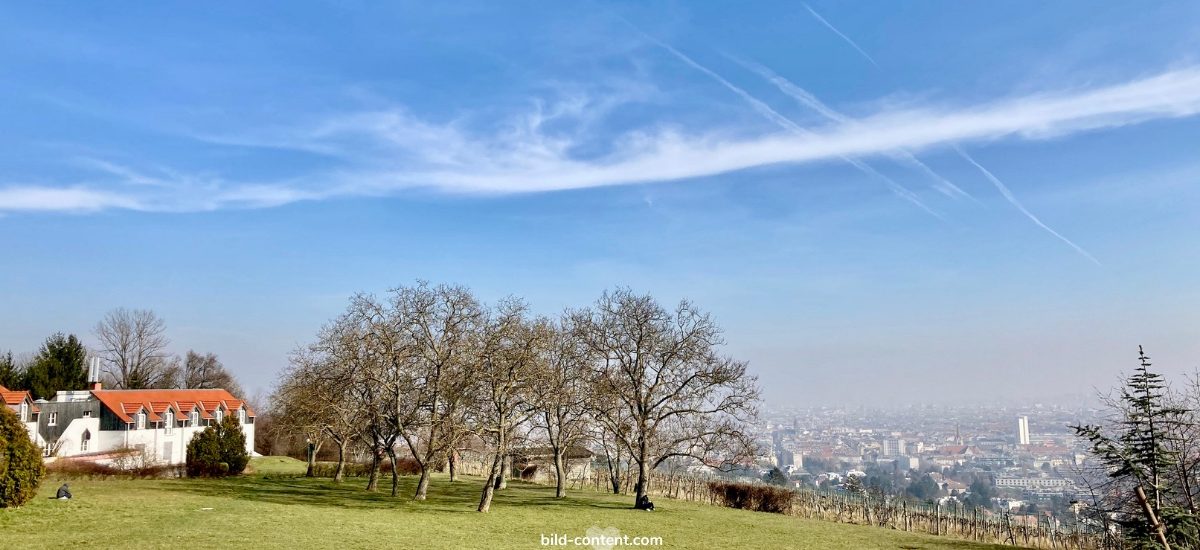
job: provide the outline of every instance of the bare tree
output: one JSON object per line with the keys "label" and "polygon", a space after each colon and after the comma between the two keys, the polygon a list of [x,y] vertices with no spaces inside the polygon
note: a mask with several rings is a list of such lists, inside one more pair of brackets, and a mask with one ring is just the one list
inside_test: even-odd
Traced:
{"label": "bare tree", "polygon": [[362,408],[355,401],[354,389],[360,384],[363,365],[359,333],[348,316],[344,316],[322,330],[317,342],[294,353],[291,359],[291,365],[285,373],[277,395],[278,400],[285,404],[286,412],[297,417],[292,421],[312,438],[328,439],[337,447],[338,459],[334,474],[334,482],[343,482],[348,445],[362,432]]}
{"label": "bare tree", "polygon": [[275,429],[281,432],[300,436],[312,449],[308,449],[306,477],[314,476],[315,458],[324,441],[324,430],[325,422],[321,410],[312,404],[317,400],[312,396],[317,390],[308,381],[310,359],[307,355],[307,350],[301,349],[293,354],[292,363],[284,373],[272,398],[272,407],[275,413]]}
{"label": "bare tree", "polygon": [[444,285],[433,287],[420,281],[416,286],[395,288],[391,292],[390,310],[385,317],[388,326],[379,333],[386,335],[393,329],[396,337],[387,347],[390,360],[389,387],[394,388],[396,412],[391,419],[407,445],[421,472],[414,499],[424,500],[427,494],[431,470],[437,464],[446,460],[456,441],[456,423],[467,406],[479,349],[483,312],[478,300],[464,287]]}
{"label": "bare tree", "polygon": [[544,348],[538,371],[531,385],[532,403],[536,413],[534,419],[538,428],[545,432],[556,475],[556,499],[565,497],[565,480],[567,473],[564,457],[569,450],[585,441],[588,436],[589,411],[593,408],[593,395],[586,347],[576,331],[569,324],[569,318],[563,318],[558,327],[549,327],[549,340]]}
{"label": "bare tree", "polygon": [[341,339],[346,360],[358,365],[346,382],[352,405],[360,420],[360,437],[369,444],[372,461],[367,490],[377,490],[380,466],[385,455],[389,459],[391,466],[391,496],[398,496],[399,472],[396,448],[403,422],[399,418],[402,408],[414,409],[413,403],[399,401],[400,396],[412,393],[413,382],[408,371],[404,368],[406,355],[411,346],[406,343],[404,333],[396,327],[393,314],[372,296],[360,294],[353,297],[343,321],[346,328]]}
{"label": "bare tree", "polygon": [[177,372],[166,350],[169,341],[165,335],[165,322],[151,311],[119,308],[107,313],[104,319],[95,327],[95,334],[100,343],[100,351],[105,363],[105,372],[118,388],[129,389],[168,387],[176,383],[171,377]]}
{"label": "bare tree", "polygon": [[[618,405],[612,405],[610,401],[604,399],[597,392],[593,397],[591,412],[594,418],[604,418],[606,421],[593,424],[588,434],[600,447],[604,455],[606,467],[612,492],[617,495],[622,492],[623,480],[626,479],[629,459],[626,447],[622,442],[629,439],[632,429],[626,407]],[[602,406],[608,410],[604,412],[597,411]]]}
{"label": "bare tree", "polygon": [[527,420],[533,409],[527,406],[530,395],[530,386],[552,329],[549,322],[543,319],[527,320],[527,306],[518,300],[508,300],[500,304],[486,326],[477,374],[479,381],[473,416],[479,433],[488,439],[494,451],[493,460],[482,490],[478,512],[489,511],[495,489],[502,487],[502,473],[507,466],[511,449],[511,443],[518,426]]}
{"label": "bare tree", "polygon": [[753,377],[746,373],[746,363],[720,356],[721,331],[710,317],[685,300],[670,312],[648,295],[637,295],[625,288],[603,294],[592,308],[574,314],[574,321],[593,356],[598,400],[612,400],[613,406],[596,407],[597,417],[628,452],[637,468],[636,499],[647,495],[651,471],[672,458],[691,458],[711,467],[727,469],[754,456],[754,443],[745,430],[745,422],[755,416],[759,393]]}
{"label": "bare tree", "polygon": [[179,380],[180,387],[186,389],[224,389],[236,396],[243,396],[241,388],[234,377],[224,366],[215,354],[209,353],[202,355],[190,349],[184,358]]}

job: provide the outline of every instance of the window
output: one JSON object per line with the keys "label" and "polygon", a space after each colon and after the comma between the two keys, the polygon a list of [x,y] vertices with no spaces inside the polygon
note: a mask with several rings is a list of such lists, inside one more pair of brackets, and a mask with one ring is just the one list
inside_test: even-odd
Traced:
{"label": "window", "polygon": [[49,415],[48,422],[48,426],[56,426],[57,422],[57,411],[52,411]]}
{"label": "window", "polygon": [[164,419],[165,434],[171,434],[173,430],[175,424],[174,415],[172,411],[169,410],[165,412]]}
{"label": "window", "polygon": [[28,422],[29,410],[28,403],[23,401],[20,406],[19,415],[21,422]]}
{"label": "window", "polygon": [[135,429],[145,429],[146,423],[146,416],[144,412],[139,412],[136,416],[136,425]]}
{"label": "window", "polygon": [[88,410],[89,411],[84,411],[83,416],[85,418],[90,418],[92,415],[92,411]]}
{"label": "window", "polygon": [[238,419],[239,423],[244,424],[246,421],[246,412],[244,408],[240,408],[238,411]]}
{"label": "window", "polygon": [[193,410],[190,415],[190,419],[189,426],[195,427],[199,425],[199,414],[197,410]]}
{"label": "window", "polygon": [[47,442],[44,448],[44,457],[51,457],[53,454],[54,444],[50,442]]}
{"label": "window", "polygon": [[87,452],[90,443],[91,435],[89,430],[85,430],[81,436],[80,447],[80,452]]}
{"label": "window", "polygon": [[215,417],[217,422],[220,423],[223,419],[223,410],[219,408],[216,410],[216,414]]}

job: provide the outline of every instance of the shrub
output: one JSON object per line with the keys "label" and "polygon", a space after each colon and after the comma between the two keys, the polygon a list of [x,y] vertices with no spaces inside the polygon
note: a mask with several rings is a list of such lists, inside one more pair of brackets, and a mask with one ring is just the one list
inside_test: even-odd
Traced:
{"label": "shrub", "polygon": [[227,416],[221,422],[212,424],[191,439],[187,447],[186,468],[188,477],[217,477],[242,474],[249,461],[249,456],[245,449],[246,442],[244,433],[236,417]]}
{"label": "shrub", "polygon": [[142,478],[166,478],[181,477],[185,474],[183,465],[146,465],[135,467],[123,467],[113,464],[104,464],[82,459],[60,459],[46,466],[46,472],[57,478],[86,479],[103,479],[115,477]]}
{"label": "shrub", "polygon": [[708,487],[718,504],[728,507],[763,512],[786,514],[791,514],[795,495],[793,491],[779,486],[759,484],[736,483],[720,481],[710,481]]}
{"label": "shrub", "polygon": [[0,508],[20,506],[34,497],[41,480],[45,474],[45,469],[40,451],[32,441],[26,428],[15,413],[6,406],[0,405]]}

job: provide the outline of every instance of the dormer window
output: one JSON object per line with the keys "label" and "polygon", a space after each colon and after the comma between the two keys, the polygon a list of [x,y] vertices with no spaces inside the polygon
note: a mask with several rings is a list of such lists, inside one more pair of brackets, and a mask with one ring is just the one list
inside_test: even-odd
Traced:
{"label": "dormer window", "polygon": [[146,425],[146,416],[144,412],[138,412],[136,418],[135,429],[145,429]]}
{"label": "dormer window", "polygon": [[219,423],[223,420],[223,410],[219,408],[216,410],[215,419],[216,417],[216,422]]}
{"label": "dormer window", "polygon": [[173,411],[167,410],[164,415],[164,425],[166,434],[172,434],[174,426],[175,423]]}
{"label": "dormer window", "polygon": [[57,426],[57,411],[53,411],[49,413],[48,422],[47,426]]}
{"label": "dormer window", "polygon": [[199,412],[193,409],[190,415],[190,419],[189,426],[195,427],[199,425]]}
{"label": "dormer window", "polygon": [[240,424],[245,424],[246,422],[246,412],[244,408],[240,408],[238,411],[238,420]]}
{"label": "dormer window", "polygon": [[20,405],[19,415],[21,422],[28,422],[29,412],[29,408],[28,403],[23,401]]}

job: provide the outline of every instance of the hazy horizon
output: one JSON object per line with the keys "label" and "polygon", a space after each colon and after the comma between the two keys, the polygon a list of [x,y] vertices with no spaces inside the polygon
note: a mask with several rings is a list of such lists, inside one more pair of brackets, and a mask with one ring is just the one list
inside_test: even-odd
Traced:
{"label": "hazy horizon", "polygon": [[214,352],[250,392],[269,389],[291,352],[342,311],[349,296],[424,280],[468,285],[486,302],[519,295],[545,315],[590,304],[605,290],[624,285],[670,304],[689,298],[724,327],[729,355],[749,361],[770,405],[941,403],[1088,396],[1132,370],[1141,344],[1159,371],[1176,380],[1200,367],[1200,166],[1200,33],[1200,5],[1176,1],[1137,6],[1056,3],[851,5],[817,1],[778,9],[631,3],[531,9],[400,4],[371,13],[329,5],[274,12],[263,6],[80,6],[69,21],[42,4],[10,6],[0,28],[0,71],[21,77],[0,88],[0,247],[7,261],[0,275],[0,352],[30,353],[52,332],[74,333],[93,346],[92,329],[109,309],[151,309],[165,320],[172,353]]}

